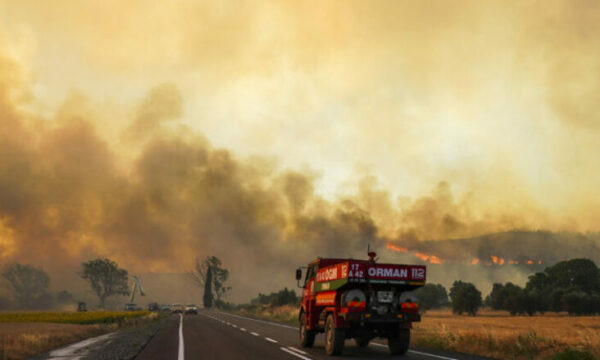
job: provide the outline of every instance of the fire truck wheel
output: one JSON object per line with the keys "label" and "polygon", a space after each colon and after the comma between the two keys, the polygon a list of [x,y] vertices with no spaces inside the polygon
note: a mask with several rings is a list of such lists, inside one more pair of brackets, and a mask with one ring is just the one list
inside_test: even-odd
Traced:
{"label": "fire truck wheel", "polygon": [[330,313],[326,320],[325,329],[326,341],[325,348],[327,355],[339,355],[343,351],[345,339],[345,330],[341,328],[336,328],[335,324],[334,315]]}
{"label": "fire truck wheel", "polygon": [[359,337],[354,339],[355,343],[358,347],[367,347],[370,341],[370,339],[368,338]]}
{"label": "fire truck wheel", "polygon": [[300,343],[302,347],[304,347],[308,348],[313,346],[316,334],[316,330],[307,330],[306,317],[304,313],[301,314],[299,329],[300,339]]}
{"label": "fire truck wheel", "polygon": [[404,354],[408,351],[410,342],[410,329],[399,329],[397,336],[388,338],[388,344],[391,354]]}

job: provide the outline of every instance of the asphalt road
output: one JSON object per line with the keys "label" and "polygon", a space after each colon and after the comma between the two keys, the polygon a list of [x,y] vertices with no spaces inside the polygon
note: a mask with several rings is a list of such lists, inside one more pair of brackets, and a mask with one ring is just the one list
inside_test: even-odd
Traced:
{"label": "asphalt road", "polygon": [[[227,359],[284,359],[288,360],[333,359],[325,354],[323,334],[318,335],[313,348],[300,348],[298,341],[298,331],[296,327],[270,322],[252,319],[226,313],[211,311],[200,311],[198,315],[172,315],[135,359],[141,360],[162,359],[166,360]],[[352,340],[347,340],[343,355],[335,359],[415,359],[440,360],[463,359],[474,360],[483,358],[453,353],[417,348],[413,348],[404,356],[392,357],[389,353],[386,340],[376,339],[366,348],[357,348]]]}

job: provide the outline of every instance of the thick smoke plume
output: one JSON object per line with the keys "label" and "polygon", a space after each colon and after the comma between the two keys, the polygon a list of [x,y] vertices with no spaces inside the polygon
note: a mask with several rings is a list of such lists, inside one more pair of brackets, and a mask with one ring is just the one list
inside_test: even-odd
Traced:
{"label": "thick smoke plume", "polygon": [[[231,300],[246,300],[257,293],[293,285],[293,269],[319,256],[364,257],[368,243],[384,261],[429,263],[431,280],[446,283],[461,277],[486,285],[490,280],[517,281],[544,264],[574,256],[598,256],[598,235],[579,231],[598,231],[599,202],[590,194],[598,185],[598,144],[599,44],[597,40],[600,6],[587,1],[539,3],[469,2],[430,5],[352,2],[296,5],[267,1],[248,6],[180,2],[171,10],[148,7],[144,2],[119,2],[107,7],[91,8],[58,1],[50,5],[21,1],[11,4],[0,1],[0,65],[0,265],[17,262],[39,265],[51,274],[53,288],[83,292],[83,282],[76,276],[82,261],[107,256],[147,280],[149,293],[193,297],[181,274],[192,269],[195,259],[215,254],[231,272]],[[339,193],[319,188],[320,181],[332,173],[348,182]],[[341,160],[359,163],[353,173],[340,165]],[[251,148],[274,154],[276,158],[255,156]],[[103,96],[114,93],[117,100],[102,100]],[[64,29],[65,22],[77,29]],[[27,24],[21,34],[20,21]]]}
{"label": "thick smoke plume", "polygon": [[[377,187],[374,177],[365,177],[354,195],[335,201],[327,201],[315,193],[313,175],[309,172],[280,169],[267,160],[256,158],[242,159],[226,150],[213,148],[202,136],[170,127],[180,108],[181,95],[173,85],[162,85],[150,90],[137,106],[136,114],[122,134],[123,141],[142,145],[138,155],[123,167],[113,150],[84,116],[42,120],[23,110],[9,96],[16,90],[4,81],[1,100],[2,124],[0,147],[0,217],[2,228],[2,260],[36,264],[48,269],[60,279],[75,273],[82,261],[98,256],[110,257],[134,273],[182,273],[190,269],[194,260],[210,254],[220,257],[232,273],[233,298],[246,298],[264,290],[292,284],[292,269],[318,256],[363,257],[368,243],[379,251],[382,260],[435,263],[431,258],[400,256],[386,248],[389,243],[404,247],[416,254],[423,253],[434,255],[451,266],[478,256],[485,259],[493,254],[509,258],[506,252],[512,252],[515,259],[540,255],[545,242],[539,241],[529,248],[516,248],[512,245],[498,248],[483,241],[422,241],[428,239],[446,239],[511,228],[520,223],[503,217],[480,220],[470,217],[468,205],[454,202],[448,182],[439,183],[430,195],[413,201],[401,200],[401,205],[392,205],[389,195]],[[559,260],[566,252],[557,247],[557,255],[543,254],[545,260]]]}

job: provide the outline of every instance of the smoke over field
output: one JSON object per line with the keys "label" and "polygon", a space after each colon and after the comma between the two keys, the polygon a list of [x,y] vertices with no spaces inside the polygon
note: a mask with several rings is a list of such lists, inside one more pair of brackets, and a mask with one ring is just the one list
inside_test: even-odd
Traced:
{"label": "smoke over field", "polygon": [[[293,285],[293,269],[317,256],[363,257],[369,243],[384,261],[422,262],[430,264],[430,279],[441,283],[464,277],[482,284],[490,280],[518,280],[547,263],[575,256],[598,257],[600,201],[593,196],[599,180],[598,144],[597,103],[600,49],[595,36],[600,8],[593,2],[557,3],[541,12],[535,2],[515,6],[501,2],[484,4],[467,2],[434,11],[428,6],[384,4],[365,9],[362,2],[310,7],[264,2],[252,8],[223,9],[213,4],[198,7],[184,1],[165,12],[134,2],[101,8],[75,7],[58,2],[50,8],[25,1],[11,4],[0,1],[0,28],[0,265],[16,262],[33,264],[50,272],[53,287],[83,292],[83,282],[76,277],[82,261],[107,256],[134,274],[149,274],[155,293],[167,287],[183,297],[190,285],[180,274],[192,269],[195,259],[215,254],[231,272],[231,300],[246,300],[258,292]],[[75,29],[64,29],[61,15],[70,18]],[[325,21],[313,24],[314,11]],[[185,14],[197,14],[203,21],[188,19]],[[282,24],[296,23],[297,31]]]}

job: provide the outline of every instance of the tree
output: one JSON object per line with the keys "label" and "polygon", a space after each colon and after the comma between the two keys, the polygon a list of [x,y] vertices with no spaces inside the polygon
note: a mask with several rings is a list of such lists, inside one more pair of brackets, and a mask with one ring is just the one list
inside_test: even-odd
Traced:
{"label": "tree", "polygon": [[36,307],[39,300],[43,298],[45,301],[50,280],[49,276],[44,270],[36,268],[30,265],[23,265],[16,263],[6,268],[2,275],[10,282],[16,302],[23,308],[32,308]]}
{"label": "tree", "polygon": [[532,315],[536,312],[535,298],[524,289],[509,282],[504,285],[499,283],[495,283],[491,292],[486,299],[486,303],[494,310],[505,310],[509,311],[511,315],[522,314],[526,314]]}
{"label": "tree", "polygon": [[543,271],[530,276],[525,289],[527,294],[533,302],[536,310],[542,312],[547,310],[556,311],[566,311],[572,314],[588,314],[600,312],[600,305],[595,301],[600,295],[600,271],[593,261],[586,259],[572,259],[570,260],[562,261],[552,266],[548,267]]}
{"label": "tree", "polygon": [[450,291],[450,296],[452,303],[453,312],[460,315],[465,312],[472,316],[475,316],[479,308],[482,304],[481,292],[471,283],[459,281],[455,281]]}
{"label": "tree", "polygon": [[213,301],[212,286],[212,268],[208,267],[205,278],[205,286],[203,298],[203,303],[205,308],[211,308],[212,306]]}
{"label": "tree", "polygon": [[190,278],[200,287],[204,287],[206,290],[206,283],[209,268],[211,272],[211,292],[217,304],[220,303],[225,293],[231,289],[231,287],[225,285],[230,272],[222,267],[222,261],[218,258],[214,256],[208,256],[204,261],[196,260],[195,269],[189,273]]}
{"label": "tree", "polygon": [[414,291],[419,301],[419,307],[424,310],[434,309],[449,305],[448,296],[446,288],[439,284],[434,284],[430,283],[423,286]]}
{"label": "tree", "polygon": [[504,287],[501,283],[494,283],[492,290],[486,298],[486,305],[490,307],[491,309],[496,310],[500,310],[504,309],[504,304],[506,297],[506,291]]}
{"label": "tree", "polygon": [[82,264],[83,268],[83,273],[81,277],[89,281],[93,291],[98,297],[100,301],[100,308],[105,308],[105,302],[107,298],[117,295],[126,295],[130,292],[127,285],[128,279],[128,274],[127,270],[119,268],[116,263],[108,259],[99,259],[91,260]]}
{"label": "tree", "polygon": [[550,285],[567,289],[579,290],[589,294],[593,292],[600,292],[600,272],[594,262],[588,259],[570,259],[572,260],[562,261],[554,265],[549,267],[544,270],[550,280]]}

